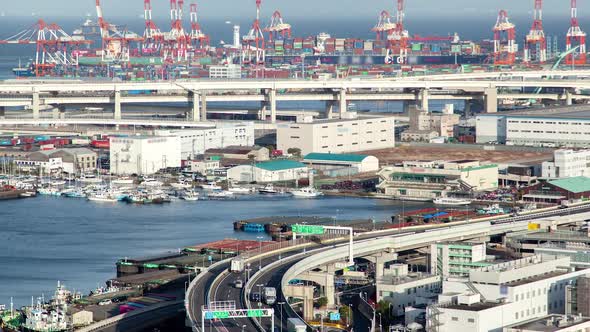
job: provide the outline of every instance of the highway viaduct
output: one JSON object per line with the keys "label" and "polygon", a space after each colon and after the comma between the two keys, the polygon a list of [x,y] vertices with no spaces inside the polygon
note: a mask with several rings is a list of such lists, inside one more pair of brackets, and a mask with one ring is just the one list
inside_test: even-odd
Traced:
{"label": "highway viaduct", "polygon": [[[345,118],[348,111],[348,103],[358,101],[395,101],[416,102],[421,109],[428,110],[428,100],[477,100],[482,102],[486,112],[496,112],[499,99],[541,99],[559,101],[570,104],[577,99],[590,99],[588,95],[575,92],[590,88],[589,71],[574,71],[576,76],[558,77],[554,71],[549,78],[547,72],[528,72],[519,76],[503,76],[499,73],[475,76],[467,74],[436,76],[418,79],[357,79],[323,80],[229,80],[225,81],[207,80],[153,82],[136,82],[46,81],[5,82],[0,84],[0,117],[6,115],[6,107],[17,106],[30,108],[33,119],[39,119],[42,105],[50,105],[65,111],[65,105],[113,105],[113,119],[122,120],[121,104],[184,103],[188,105],[187,120],[196,122],[207,121],[208,102],[242,102],[246,101],[260,103],[259,119],[276,123],[278,102],[315,101],[325,102],[325,117],[330,118],[337,116]],[[535,93],[523,92],[540,88],[557,89],[557,93]],[[340,110],[336,115],[335,106]]]}

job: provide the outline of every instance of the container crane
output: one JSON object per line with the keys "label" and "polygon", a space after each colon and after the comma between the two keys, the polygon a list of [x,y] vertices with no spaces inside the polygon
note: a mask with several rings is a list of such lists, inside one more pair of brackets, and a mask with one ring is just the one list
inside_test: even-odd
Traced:
{"label": "container crane", "polygon": [[188,59],[189,41],[190,37],[183,28],[183,12],[184,0],[170,0],[170,8],[171,30],[165,37],[164,60],[170,62],[186,60]]}
{"label": "container crane", "polygon": [[268,33],[269,41],[271,41],[282,38],[291,38],[291,25],[284,22],[281,12],[277,10],[272,14],[271,21],[268,27],[263,30]]}
{"label": "container crane", "polygon": [[493,28],[494,36],[494,50],[493,57],[495,65],[514,65],[516,57],[515,28],[515,25],[510,22],[506,10],[500,10],[498,16],[496,23]]}
{"label": "container crane", "polygon": [[161,52],[162,44],[164,40],[164,36],[153,20],[152,17],[152,9],[151,0],[144,0],[144,10],[145,28],[143,36],[144,40],[142,48],[142,52],[145,54],[156,54]]}
{"label": "container crane", "polygon": [[256,17],[249,32],[243,39],[242,62],[246,64],[250,64],[253,63],[257,65],[263,65],[265,56],[265,41],[264,36],[262,30],[260,26],[260,16],[261,4],[262,0],[256,0]]}
{"label": "container crane", "polygon": [[[530,30],[525,39],[524,57],[523,60],[526,64],[532,61],[536,61],[540,63],[545,63],[547,59],[547,46],[542,19],[542,0],[534,0],[533,22]],[[535,55],[533,60],[533,54]]]}
{"label": "container crane", "polygon": [[0,44],[36,45],[36,52],[33,67],[35,75],[39,77],[60,73],[60,74],[71,73],[78,65],[78,55],[76,50],[79,46],[92,44],[92,41],[83,39],[85,37],[73,37],[69,35],[60,27],[56,24],[48,24],[42,20],[38,20],[33,26],[3,40],[0,40]]}
{"label": "container crane", "polygon": [[100,0],[96,0],[96,12],[101,33],[102,43],[101,57],[103,62],[118,62],[125,63],[130,61],[130,42],[140,42],[144,39],[136,34],[125,31],[121,31],[114,25],[109,24],[104,18]]}
{"label": "container crane", "polygon": [[568,53],[568,54],[564,62],[569,65],[581,65],[586,64],[586,33],[582,31],[579,25],[579,21],[577,15],[577,0],[571,0],[571,14],[570,27],[567,33],[566,38],[566,51],[568,51],[576,46],[572,44],[577,43],[579,47],[579,54],[572,53]]}
{"label": "container crane", "polygon": [[[409,37],[409,33],[404,27],[404,23],[405,9],[404,0],[397,0],[396,26],[392,33],[388,37],[389,44],[387,57],[386,58],[386,63],[394,63],[403,64],[407,62],[408,53]],[[398,56],[395,58],[396,54]]]}
{"label": "container crane", "polygon": [[376,40],[381,41],[387,40],[388,36],[392,34],[396,27],[395,23],[391,22],[391,16],[389,12],[385,10],[383,10],[380,15],[377,24],[370,30],[376,33]]}
{"label": "container crane", "polygon": [[190,20],[191,26],[190,39],[195,50],[205,50],[209,48],[210,44],[210,39],[208,35],[204,34],[201,28],[200,24],[198,20],[198,9],[196,3],[192,3],[190,6]]}

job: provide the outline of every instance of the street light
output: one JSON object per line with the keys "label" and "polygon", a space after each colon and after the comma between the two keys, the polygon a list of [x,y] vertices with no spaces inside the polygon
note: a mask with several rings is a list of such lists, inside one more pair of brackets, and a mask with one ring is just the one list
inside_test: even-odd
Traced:
{"label": "street light", "polygon": [[378,313],[379,317],[379,325],[381,332],[383,329],[381,313]]}
{"label": "street light", "polygon": [[283,324],[282,326],[283,318],[283,305],[286,303],[284,302],[277,302],[277,303],[280,307],[280,317],[281,321],[280,326],[280,332],[284,331],[283,330]]}
{"label": "street light", "polygon": [[246,325],[242,325],[242,332],[244,332],[246,327]]}
{"label": "street light", "polygon": [[262,241],[263,237],[261,236],[257,236],[257,239],[259,239],[259,270],[261,270],[261,253]]}

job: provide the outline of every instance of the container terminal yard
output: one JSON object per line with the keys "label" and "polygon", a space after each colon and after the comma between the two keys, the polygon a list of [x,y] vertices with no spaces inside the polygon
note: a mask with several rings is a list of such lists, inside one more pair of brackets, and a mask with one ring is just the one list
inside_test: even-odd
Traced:
{"label": "container terminal yard", "polygon": [[[439,73],[472,72],[519,69],[525,70],[566,66],[584,66],[586,62],[585,33],[579,22],[576,0],[560,3],[560,10],[571,13],[569,29],[564,37],[548,36],[543,29],[543,0],[531,1],[532,22],[524,41],[516,40],[515,25],[510,21],[509,10],[500,10],[496,22],[490,22],[490,35],[481,41],[462,40],[459,35],[442,36],[438,35],[424,36],[413,34],[404,27],[413,18],[405,15],[406,6],[412,6],[412,1],[396,0],[393,8],[376,13],[377,23],[366,29],[375,33],[375,39],[341,38],[320,31],[316,36],[297,36],[297,27],[288,23],[288,14],[275,11],[269,19],[262,17],[262,0],[252,2],[253,24],[243,36],[239,26],[233,26],[233,42],[213,46],[206,26],[201,26],[199,18],[208,14],[200,11],[197,3],[186,4],[183,0],[170,1],[170,13],[153,12],[150,0],[144,0],[145,31],[131,32],[123,25],[108,19],[113,13],[103,12],[101,1],[96,0],[96,18],[87,20],[71,34],[65,31],[57,24],[40,19],[25,30],[1,37],[0,45],[35,45],[32,63],[14,68],[13,73],[18,77],[115,78],[127,81],[134,81],[191,78],[338,78],[372,76],[385,77]],[[157,26],[153,18],[170,15],[169,26]],[[565,39],[565,52],[559,49],[558,40]]]}

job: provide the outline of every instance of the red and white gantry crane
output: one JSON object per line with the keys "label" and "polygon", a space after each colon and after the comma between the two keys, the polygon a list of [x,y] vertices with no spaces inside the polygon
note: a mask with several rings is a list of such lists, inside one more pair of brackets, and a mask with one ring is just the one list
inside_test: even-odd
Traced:
{"label": "red and white gantry crane", "polygon": [[109,24],[104,18],[100,0],[96,0],[96,12],[101,33],[102,45],[101,56],[103,62],[110,62],[128,63],[130,60],[130,42],[142,42],[143,38],[136,34],[126,31],[121,31],[114,25]]}
{"label": "red and white gantry crane", "polygon": [[[566,52],[576,47],[580,48],[574,53],[568,54],[565,60],[565,63],[571,65],[581,65],[586,64],[586,33],[582,31],[579,25],[579,21],[577,15],[577,0],[571,0],[571,14],[570,27],[567,33],[566,38]],[[575,47],[574,43],[579,44]]]}
{"label": "red and white gantry crane", "polygon": [[201,28],[200,24],[198,20],[198,8],[196,3],[191,3],[190,8],[190,19],[191,27],[190,38],[192,46],[195,51],[205,51],[209,48],[210,40],[209,36],[204,33]]}
{"label": "red and white gantry crane", "polygon": [[262,0],[256,0],[256,17],[248,34],[243,37],[242,62],[246,64],[250,64],[263,65],[265,57],[265,41],[264,37],[263,32],[260,25],[260,18],[261,4]]}
{"label": "red and white gantry crane", "polygon": [[515,63],[516,58],[515,25],[510,22],[507,12],[504,10],[500,10],[496,23],[493,28],[494,36],[494,51],[493,56],[494,64],[499,65],[511,65]]}
{"label": "red and white gantry crane", "polygon": [[291,38],[291,25],[284,22],[281,12],[277,10],[273,14],[269,26],[264,29],[265,32],[268,32],[268,37],[271,42],[274,40],[282,38]]}
{"label": "red and white gantry crane", "polygon": [[547,61],[547,46],[546,39],[543,27],[542,8],[542,0],[534,0],[533,22],[530,30],[525,39],[525,44],[523,61],[526,63],[533,61],[543,63]]}
{"label": "red and white gantry crane", "polygon": [[376,33],[376,40],[381,41],[387,40],[388,36],[392,34],[396,27],[396,24],[391,21],[391,16],[389,12],[384,9],[380,14],[378,23],[370,30]]}
{"label": "red and white gantry crane", "polygon": [[154,22],[152,16],[152,7],[151,0],[144,0],[144,10],[145,28],[143,37],[144,39],[142,47],[142,52],[145,54],[159,54],[162,49],[162,45],[164,41],[164,35]]}
{"label": "red and white gantry crane", "polygon": [[395,63],[402,64],[406,63],[408,55],[409,37],[409,32],[405,30],[404,25],[405,9],[404,0],[397,0],[396,26],[392,33],[388,37],[389,44],[387,57],[385,62],[391,63]]}

